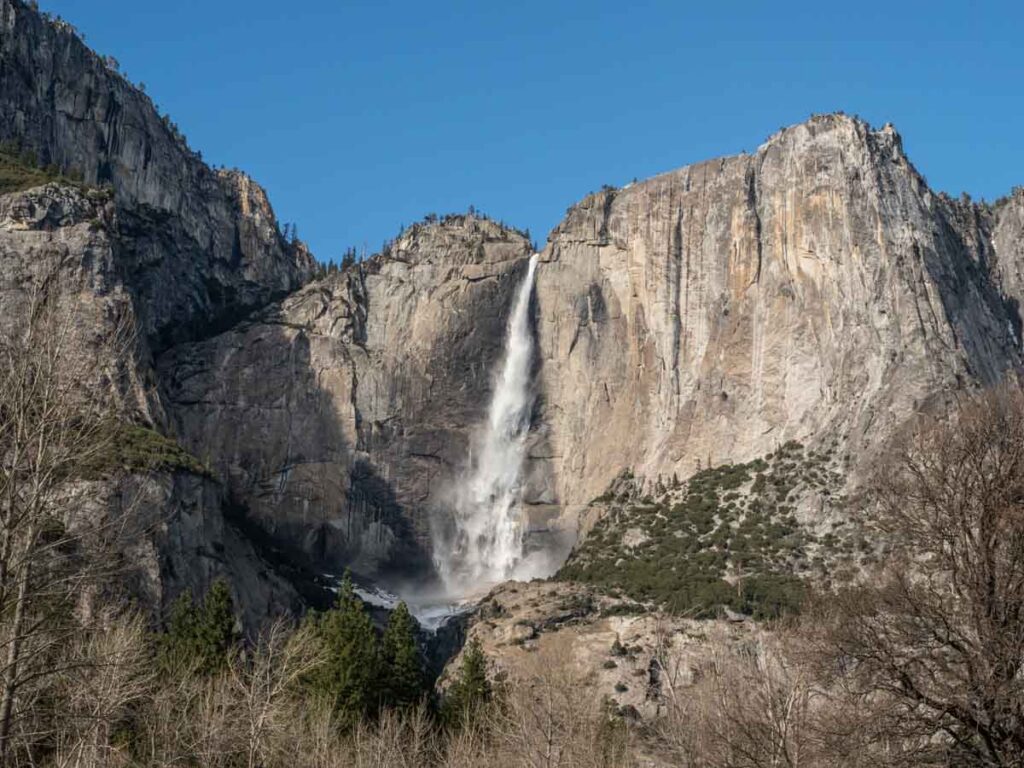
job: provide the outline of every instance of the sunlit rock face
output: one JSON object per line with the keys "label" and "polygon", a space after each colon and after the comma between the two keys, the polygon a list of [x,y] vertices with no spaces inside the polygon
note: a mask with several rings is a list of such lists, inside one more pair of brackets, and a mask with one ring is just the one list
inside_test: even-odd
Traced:
{"label": "sunlit rock face", "polygon": [[[51,269],[82,308],[81,349],[87,354],[121,317],[133,319],[140,336],[123,376],[125,415],[177,439],[211,469],[214,480],[163,477],[154,489],[172,520],[148,563],[161,602],[186,585],[201,590],[215,574],[231,578],[250,618],[261,612],[252,605],[294,605],[304,598],[266,565],[299,564],[313,574],[353,569],[388,581],[419,578],[433,570],[431,519],[451,512],[451,491],[472,465],[474,443],[494,396],[512,310],[534,250],[526,235],[477,216],[456,216],[408,228],[386,251],[349,270],[310,283],[316,265],[302,244],[282,236],[265,193],[245,174],[208,168],[146,96],[86,47],[65,23],[48,21],[21,0],[0,0],[0,141],[12,141],[62,172],[81,174],[86,188],[60,183],[0,195],[0,332]],[[1016,373],[1021,365],[1021,302],[1024,298],[1024,191],[989,206],[935,195],[908,161],[894,130],[831,114],[782,130],[752,154],[713,160],[587,197],[571,209],[538,256],[527,320],[531,354],[521,459],[512,501],[522,516],[524,550],[565,543],[556,535],[626,467],[643,476],[688,476],[700,465],[753,459],[790,440],[836,439],[855,460],[866,456],[918,409],[942,410],[960,394]]]}
{"label": "sunlit rock face", "polygon": [[[1019,186],[1007,197],[1000,200],[987,215],[973,217],[976,222],[979,218],[983,223],[979,237],[984,243],[985,232],[991,230],[991,254],[995,267],[995,274],[1004,294],[1008,299],[1011,318],[1018,341],[1024,339],[1020,325],[1020,301],[1024,300],[1024,186]],[[969,218],[974,207],[970,206],[964,214]]]}
{"label": "sunlit rock face", "polygon": [[[700,465],[753,459],[792,439],[808,444],[835,437],[854,458],[865,456],[915,411],[943,408],[965,390],[996,382],[1020,367],[1020,194],[989,207],[935,195],[906,159],[897,133],[834,114],[817,118],[772,136],[755,154],[710,161],[584,199],[553,232],[538,261],[529,323],[535,346],[531,384],[534,395],[519,490],[527,547],[544,541],[545,529],[572,528],[578,511],[626,467],[646,476],[688,476]],[[485,423],[503,353],[509,312],[530,259],[527,238],[476,216],[418,225],[401,236],[390,250],[343,274],[313,284],[225,334],[195,345],[180,345],[161,359],[160,379],[179,434],[223,471],[238,499],[271,534],[324,564],[350,564],[366,573],[395,577],[430,569],[430,519],[465,471],[477,425]]]}
{"label": "sunlit rock face", "polygon": [[903,153],[900,138],[889,125],[879,131],[848,117],[829,114],[774,134],[756,153],[700,163],[618,190],[605,190],[582,201],[553,232],[541,258],[537,286],[543,422],[549,428],[550,470],[558,499],[570,512],[601,492],[624,466],[646,475],[689,475],[701,464],[751,459],[787,441],[837,436],[856,454],[868,450],[919,408],[938,407],[962,390],[994,382],[1020,366],[1019,318],[1014,297],[1020,293],[1020,194],[996,211],[934,195]]}

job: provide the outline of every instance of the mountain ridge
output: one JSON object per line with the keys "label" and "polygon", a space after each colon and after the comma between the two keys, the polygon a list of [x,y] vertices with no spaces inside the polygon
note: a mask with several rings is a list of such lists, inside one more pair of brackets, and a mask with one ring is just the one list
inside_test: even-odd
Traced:
{"label": "mountain ridge", "polygon": [[[210,169],[156,112],[151,101],[84,46],[69,28],[44,21],[21,0],[0,0],[0,138],[81,179],[81,187],[57,182],[0,197],[0,305],[9,319],[23,308],[27,288],[55,274],[88,314],[82,348],[109,331],[112,316],[130,315],[141,334],[126,377],[126,416],[173,437],[216,477],[197,486],[163,477],[175,568],[161,574],[159,545],[147,567],[158,612],[181,589],[201,590],[220,574],[230,578],[249,621],[309,601],[307,580],[347,567],[378,579],[425,578],[431,574],[431,520],[444,513],[443,491],[464,468],[474,432],[485,413],[512,299],[534,247],[525,233],[472,213],[429,218],[404,230],[377,255],[316,280],[313,257],[301,242],[284,238],[264,190],[243,173]],[[827,439],[855,457],[867,457],[911,416],[925,409],[941,413],[965,393],[1018,375],[1022,364],[1020,303],[1024,294],[1024,189],[986,205],[935,194],[907,157],[897,131],[830,113],[782,129],[751,153],[712,159],[586,196],[568,210],[541,250],[532,307],[537,397],[527,441],[522,500],[532,543],[564,555],[591,500],[627,469],[651,481],[727,463],[747,463],[795,439],[815,450]],[[186,551],[214,551],[230,527],[235,555],[190,564]],[[304,575],[290,580],[262,555],[278,547]]]}

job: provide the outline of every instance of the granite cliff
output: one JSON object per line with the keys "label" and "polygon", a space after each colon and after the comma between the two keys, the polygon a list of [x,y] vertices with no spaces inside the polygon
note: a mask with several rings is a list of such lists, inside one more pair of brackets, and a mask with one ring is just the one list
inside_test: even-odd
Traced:
{"label": "granite cliff", "polygon": [[[150,99],[86,46],[69,24],[47,18],[19,0],[0,1],[0,150],[4,171],[0,210],[0,328],[6,333],[24,317],[29,299],[37,290],[53,290],[69,312],[75,355],[103,355],[103,339],[119,328],[132,327],[136,337],[127,359],[120,360],[119,395],[125,419],[166,434],[168,426],[156,379],[154,356],[175,343],[208,336],[307,282],[316,265],[303,243],[283,238],[265,193],[243,173],[211,170],[187,145],[170,122],[158,114]],[[112,509],[140,496],[147,499],[148,537],[134,551],[136,589],[158,610],[185,587],[202,592],[217,575],[231,579],[247,624],[254,624],[272,611],[299,607],[310,586],[277,576],[238,526],[227,522],[228,500],[219,481],[182,470],[139,474],[124,486],[95,483],[88,494],[99,506]]]}
{"label": "granite cliff", "polygon": [[543,357],[541,386],[546,406],[537,421],[549,428],[556,493],[562,504],[576,505],[598,495],[624,466],[646,476],[690,475],[699,467],[753,459],[793,439],[809,444],[836,436],[854,455],[862,455],[917,409],[937,407],[963,389],[990,384],[1017,370],[1021,361],[1019,286],[1021,193],[991,208],[934,194],[903,153],[900,137],[890,125],[878,131],[851,117],[825,114],[775,134],[753,154],[708,161],[617,190],[607,189],[577,204],[551,236],[538,277],[538,331]]}
{"label": "granite cliff", "polygon": [[[898,134],[840,115],[820,116],[771,137],[756,153],[699,164],[617,190],[603,190],[573,207],[541,253],[534,310],[539,398],[533,415],[525,498],[535,528],[574,527],[578,513],[626,467],[649,479],[688,476],[702,466],[750,461],[794,439],[812,447],[826,442],[858,461],[917,410],[943,408],[961,392],[1014,375],[1022,362],[1017,292],[1022,199],[1019,193],[991,208],[934,194],[905,157]],[[408,544],[425,554],[425,518],[440,487],[451,481],[465,457],[469,431],[481,420],[513,290],[530,249],[525,239],[471,216],[412,227],[386,252],[337,277],[314,283],[253,321],[214,339],[173,349],[160,360],[161,377],[177,430],[197,452],[214,445],[213,458],[262,523],[325,564],[340,559],[379,575],[390,552],[409,565]]]}
{"label": "granite cliff", "polygon": [[429,503],[465,457],[469,431],[486,406],[491,371],[500,356],[510,298],[532,248],[525,237],[482,218],[460,216],[412,227],[391,245],[390,250],[346,271],[317,281],[231,330],[209,340],[177,346],[160,358],[158,372],[175,429],[187,446],[208,457],[248,516],[278,541],[330,573],[350,565],[358,572],[387,579],[421,575],[429,570]]}
{"label": "granite cliff", "polygon": [[[46,19],[19,0],[0,0],[0,142],[50,173],[48,183],[8,189],[0,198],[0,307],[9,319],[22,310],[27,290],[55,276],[80,305],[83,349],[127,315],[141,332],[125,378],[125,418],[176,440],[210,470],[207,478],[168,470],[145,479],[160,508],[160,530],[140,560],[154,604],[186,587],[201,589],[218,573],[229,576],[250,620],[319,599],[322,575],[352,569],[383,581],[422,577],[431,571],[430,523],[445,489],[465,463],[473,432],[486,410],[512,300],[533,248],[525,235],[477,215],[432,218],[406,230],[381,253],[338,273],[313,279],[316,263],[301,242],[283,238],[266,195],[247,175],[209,168],[141,91],[85,46],[68,24]],[[1024,192],[990,205],[936,195],[906,157],[898,133],[844,115],[823,115],[774,134],[756,152],[704,162],[618,189],[606,188],[572,207],[541,250],[531,316],[537,352],[524,498],[535,542],[547,531],[574,530],[582,510],[627,468],[649,482],[721,464],[752,461],[795,439],[813,451],[826,443],[851,458],[850,479],[856,481],[858,462],[917,410],[943,409],[961,393],[1017,374],[1022,362],[1021,302],[1024,291]]]}
{"label": "granite cliff", "polygon": [[51,166],[92,186],[110,186],[117,204],[118,226],[116,236],[121,277],[137,298],[140,325],[155,352],[170,344],[202,336],[237,319],[242,314],[298,287],[311,275],[315,263],[303,245],[283,240],[264,191],[240,171],[214,171],[191,149],[169,119],[160,115],[149,97],[119,73],[113,63],[90,50],[67,22],[49,20],[18,0],[0,1],[0,139],[31,155],[40,166]]}

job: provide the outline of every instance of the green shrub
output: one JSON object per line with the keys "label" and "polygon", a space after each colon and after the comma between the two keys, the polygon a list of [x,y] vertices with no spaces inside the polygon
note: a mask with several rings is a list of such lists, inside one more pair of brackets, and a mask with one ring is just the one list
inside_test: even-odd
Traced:
{"label": "green shrub", "polygon": [[133,424],[120,424],[115,427],[115,433],[109,442],[109,452],[89,462],[82,473],[88,477],[102,477],[117,469],[133,472],[158,471],[171,472],[180,471],[207,477],[212,476],[208,467],[174,440],[161,434],[150,428]]}
{"label": "green shrub", "polygon": [[[644,503],[613,507],[582,543],[578,544],[556,577],[587,582],[686,615],[712,616],[723,606],[761,618],[771,617],[797,610],[805,593],[797,571],[806,572],[811,566],[805,548],[815,540],[793,517],[794,506],[810,483],[806,467],[817,458],[805,456],[803,445],[790,440],[769,457],[738,465],[723,465],[699,471],[656,505],[645,499]],[[644,543],[628,551],[621,542],[624,531],[637,527],[647,536]],[[840,545],[835,536],[826,545]]]}
{"label": "green shrub", "polygon": [[0,194],[5,194],[21,191],[56,181],[77,186],[77,183],[60,175],[57,168],[51,164],[45,168],[40,167],[34,153],[30,151],[18,151],[16,147],[10,144],[5,144],[0,149]]}

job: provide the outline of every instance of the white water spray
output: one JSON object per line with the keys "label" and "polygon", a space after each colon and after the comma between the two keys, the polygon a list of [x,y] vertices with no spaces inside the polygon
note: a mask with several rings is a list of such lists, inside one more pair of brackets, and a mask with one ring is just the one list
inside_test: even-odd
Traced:
{"label": "white water spray", "polygon": [[489,408],[487,420],[478,436],[466,473],[456,483],[451,500],[454,528],[436,548],[436,565],[449,591],[463,593],[512,577],[523,556],[523,526],[521,505],[522,469],[533,396],[530,378],[533,359],[533,342],[529,322],[529,310],[538,255],[534,253],[518,291],[507,328],[505,354]]}

